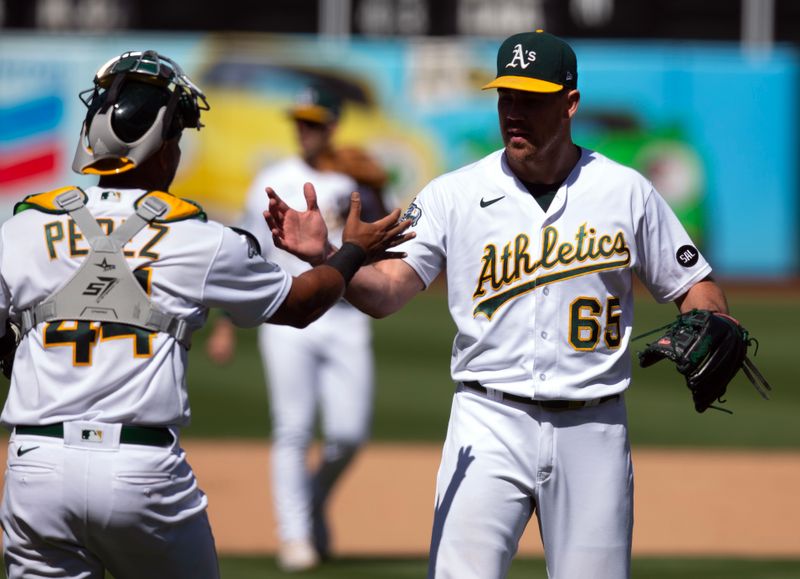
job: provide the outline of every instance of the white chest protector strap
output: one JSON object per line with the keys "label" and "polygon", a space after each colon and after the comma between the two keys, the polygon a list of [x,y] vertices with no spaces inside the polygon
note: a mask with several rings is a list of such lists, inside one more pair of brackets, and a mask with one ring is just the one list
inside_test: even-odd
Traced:
{"label": "white chest protector strap", "polygon": [[149,223],[166,212],[168,208],[166,203],[152,196],[144,198],[135,213],[108,236],[84,204],[82,191],[72,189],[56,197],[55,204],[68,212],[90,245],[89,254],[69,281],[43,302],[22,312],[22,325],[24,334],[39,323],[57,320],[77,320],[121,323],[168,334],[189,349],[191,332],[185,321],[172,315],[161,312],[155,307],[135,277],[123,253],[123,246]]}

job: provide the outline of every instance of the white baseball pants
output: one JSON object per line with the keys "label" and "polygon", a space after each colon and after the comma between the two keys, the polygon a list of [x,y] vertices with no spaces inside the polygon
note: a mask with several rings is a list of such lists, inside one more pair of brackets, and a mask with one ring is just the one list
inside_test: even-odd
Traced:
{"label": "white baseball pants", "polygon": [[[218,579],[219,573],[215,545],[206,514],[207,498],[199,488],[183,451],[176,442],[170,447],[121,444],[108,425],[98,425],[106,433],[102,444],[71,435],[69,426],[65,425],[65,439],[34,435],[12,435],[9,444],[4,494],[0,513],[7,578],[11,579],[57,577],[72,579],[103,579],[105,568],[117,579],[140,579],[146,577],[168,577],[172,579]],[[92,423],[83,423],[84,428],[93,428]]]}
{"label": "white baseball pants", "polygon": [[[259,330],[259,342],[268,382],[268,391],[273,428],[272,455],[272,488],[280,538],[284,541],[310,539],[321,529],[314,529],[314,519],[324,507],[325,499],[358,450],[368,439],[372,420],[374,372],[370,319],[350,305],[342,304],[334,307],[320,319],[304,329],[264,324]],[[321,463],[312,473],[307,465],[307,453],[314,438],[316,419],[319,413],[323,444]]]}
{"label": "white baseball pants", "polygon": [[501,579],[506,576],[524,529],[535,510],[537,515],[550,579],[624,579],[629,578],[633,519],[633,478],[625,407],[623,398],[593,407],[569,410],[546,410],[533,405],[494,401],[467,390],[455,394],[437,482],[436,506],[428,579]]}

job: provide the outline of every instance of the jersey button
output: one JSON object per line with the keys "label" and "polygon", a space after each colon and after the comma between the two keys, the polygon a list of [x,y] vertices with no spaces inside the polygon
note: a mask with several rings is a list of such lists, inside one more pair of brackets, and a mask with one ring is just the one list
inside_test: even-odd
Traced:
{"label": "jersey button", "polygon": [[549,295],[549,291],[550,291],[548,287],[546,287],[543,289],[543,293],[545,296]]}
{"label": "jersey button", "polygon": [[543,339],[547,339],[548,337],[548,333],[546,331],[542,331],[541,334],[540,334]]}
{"label": "jersey button", "polygon": [[545,381],[546,379],[546,374],[542,373],[539,376],[540,380]]}

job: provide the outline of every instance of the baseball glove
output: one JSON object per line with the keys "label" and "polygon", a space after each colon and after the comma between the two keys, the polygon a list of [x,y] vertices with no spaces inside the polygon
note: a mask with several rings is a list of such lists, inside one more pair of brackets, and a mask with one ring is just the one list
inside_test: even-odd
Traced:
{"label": "baseball glove", "polygon": [[710,408],[731,412],[713,404],[717,401],[723,403],[728,384],[741,369],[762,397],[768,399],[767,392],[771,387],[747,356],[748,347],[758,343],[737,320],[724,314],[696,309],[680,315],[675,321],[640,337],[662,330],[666,330],[658,340],[648,344],[638,355],[640,366],[647,367],[665,358],[674,362],[678,371],[685,377],[686,383],[692,394],[695,410],[700,413]]}
{"label": "baseball glove", "polygon": [[10,379],[17,347],[21,339],[21,331],[18,325],[7,320],[5,333],[0,340],[0,371],[6,378]]}

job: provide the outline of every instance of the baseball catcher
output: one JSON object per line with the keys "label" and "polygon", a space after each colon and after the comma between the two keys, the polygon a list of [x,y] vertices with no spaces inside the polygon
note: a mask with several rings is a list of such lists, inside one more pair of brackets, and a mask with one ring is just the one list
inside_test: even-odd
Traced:
{"label": "baseball catcher", "polygon": [[715,401],[722,403],[729,383],[741,369],[763,398],[768,399],[767,392],[771,387],[746,354],[752,344],[759,344],[736,319],[724,314],[695,309],[679,315],[674,322],[638,337],[643,337],[661,330],[666,330],[658,340],[648,344],[644,350],[638,353],[640,367],[648,367],[666,357],[674,362],[678,371],[684,376],[692,395],[696,412],[701,413],[710,408],[731,412],[714,405]]}

